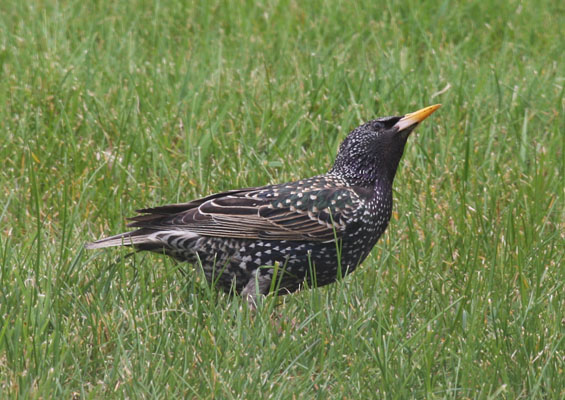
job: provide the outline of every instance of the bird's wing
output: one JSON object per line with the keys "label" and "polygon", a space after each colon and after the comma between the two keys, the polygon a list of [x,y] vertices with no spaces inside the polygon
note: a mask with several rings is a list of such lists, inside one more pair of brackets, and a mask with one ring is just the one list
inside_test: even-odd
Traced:
{"label": "bird's wing", "polygon": [[134,221],[128,226],[158,230],[186,230],[200,235],[230,238],[264,239],[268,240],[325,241],[340,238],[345,230],[345,221],[351,218],[360,201],[356,192],[346,187],[313,189],[309,191],[292,191],[292,188],[276,189],[266,187],[246,189],[221,193],[188,203],[165,206],[151,209],[138,210],[144,214],[130,219]]}

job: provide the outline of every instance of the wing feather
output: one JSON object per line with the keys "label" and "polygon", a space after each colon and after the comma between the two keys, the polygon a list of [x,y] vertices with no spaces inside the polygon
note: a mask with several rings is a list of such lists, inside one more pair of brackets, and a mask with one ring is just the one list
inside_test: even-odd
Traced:
{"label": "wing feather", "polygon": [[[359,196],[351,189],[344,187],[315,189],[313,199],[324,198],[327,206],[319,210],[316,203],[305,192],[301,197],[301,201],[287,202],[289,194],[282,191],[273,191],[272,187],[263,187],[224,192],[183,204],[177,204],[148,209],[138,210],[144,214],[132,218],[129,226],[157,230],[186,230],[199,235],[232,238],[308,241],[325,241],[341,237],[345,229],[345,221],[355,212],[351,202],[359,201]],[[343,199],[345,195],[349,200],[340,208],[332,204],[332,199]]]}

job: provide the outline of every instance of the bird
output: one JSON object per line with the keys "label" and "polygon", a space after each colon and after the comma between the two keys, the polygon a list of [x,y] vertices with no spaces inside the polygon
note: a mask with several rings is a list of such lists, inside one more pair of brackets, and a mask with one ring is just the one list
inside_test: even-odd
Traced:
{"label": "bird", "polygon": [[179,261],[200,265],[208,282],[229,293],[239,294],[246,299],[250,307],[255,308],[259,298],[269,294],[282,295],[294,292],[305,287],[320,287],[331,283],[354,271],[367,257],[389,224],[393,203],[393,183],[408,137],[415,128],[442,105],[436,104],[405,115],[378,118],[365,123],[352,130],[340,145],[334,164],[327,173],[286,183],[230,190],[187,202],[137,210],[138,215],[131,218],[128,227],[137,229],[86,244],[86,249],[97,249],[117,246],[129,246],[138,251],[148,251],[168,255]]}

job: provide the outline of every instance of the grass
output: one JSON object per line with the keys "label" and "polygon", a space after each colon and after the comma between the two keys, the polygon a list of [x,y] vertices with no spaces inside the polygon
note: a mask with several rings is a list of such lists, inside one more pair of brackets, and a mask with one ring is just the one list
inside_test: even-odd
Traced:
{"label": "grass", "polygon": [[[0,10],[0,398],[403,398],[558,399],[565,397],[564,288],[564,216],[565,46],[561,37],[565,10],[560,1],[396,2],[200,1],[44,1],[3,0]],[[279,182],[322,173],[331,165],[337,146],[351,128],[376,116],[406,113],[434,103],[444,104],[410,139],[395,184],[395,210],[389,229],[362,268],[335,285],[278,299],[268,298],[253,318],[238,298],[231,299],[211,289],[192,267],[184,278],[171,260],[149,253],[125,259],[126,251],[85,252],[84,242],[126,229],[124,218],[140,207],[183,201],[225,189]]]}

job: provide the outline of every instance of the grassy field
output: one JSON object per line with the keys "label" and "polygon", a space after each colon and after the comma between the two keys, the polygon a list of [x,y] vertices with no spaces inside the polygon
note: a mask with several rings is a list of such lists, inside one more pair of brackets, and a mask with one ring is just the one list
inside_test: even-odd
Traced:
{"label": "grassy field", "polygon": [[[276,398],[564,399],[565,395],[565,282],[564,208],[565,80],[564,3],[557,1],[460,2],[448,1],[265,1],[261,6],[252,1],[154,1],[2,0],[0,11],[0,398]],[[144,253],[126,259],[127,250],[85,252],[84,243],[125,229],[125,218],[141,207],[183,201],[225,189],[281,182],[326,172],[347,132],[362,122],[379,116],[407,113],[436,102],[444,105],[411,136],[395,184],[395,207],[390,227],[362,268],[335,285],[280,298],[268,298],[254,317],[238,298],[232,299],[211,289],[197,271],[163,257]]]}

